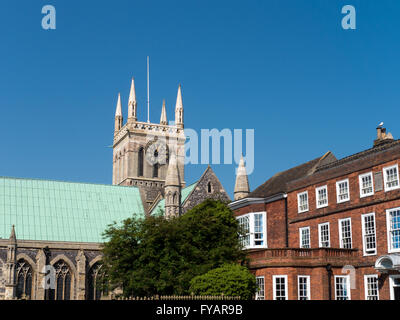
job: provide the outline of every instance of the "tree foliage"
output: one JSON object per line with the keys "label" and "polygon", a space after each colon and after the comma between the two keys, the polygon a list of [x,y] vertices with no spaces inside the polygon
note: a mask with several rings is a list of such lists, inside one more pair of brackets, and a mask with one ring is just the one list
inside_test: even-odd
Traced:
{"label": "tree foliage", "polygon": [[137,296],[164,295],[176,294],[180,295],[189,294],[190,281],[197,276],[228,263],[244,262],[244,255],[238,239],[238,224],[231,211],[223,202],[212,200],[207,200],[178,218],[167,220],[162,217],[151,217],[141,220],[126,219],[121,225],[114,223],[104,232],[105,243],[103,249],[103,261],[108,283],[112,286],[122,287],[124,296],[133,295]]}
{"label": "tree foliage", "polygon": [[243,299],[250,300],[256,292],[256,280],[254,275],[250,273],[247,268],[236,264],[225,264],[224,266],[211,270],[205,274],[197,276],[190,281],[190,291],[197,295],[211,295],[216,296],[220,295],[231,296],[239,296]]}

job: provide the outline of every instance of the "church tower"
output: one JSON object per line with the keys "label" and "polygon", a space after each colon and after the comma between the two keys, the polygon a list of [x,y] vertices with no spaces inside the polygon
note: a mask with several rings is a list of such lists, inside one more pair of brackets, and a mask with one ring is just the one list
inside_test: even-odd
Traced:
{"label": "church tower", "polygon": [[136,95],[134,78],[132,79],[128,103],[128,115],[126,123],[123,123],[123,115],[121,100],[121,95],[118,96],[117,106],[115,116],[115,126],[113,146],[113,185],[135,186],[139,187],[145,210],[149,209],[160,193],[164,197],[164,187],[168,169],[169,159],[173,152],[175,152],[176,158],[176,164],[179,176],[180,187],[185,187],[184,174],[184,144],[186,140],[184,132],[183,106],[181,85],[178,88],[178,92],[175,109],[175,124],[168,124],[167,119],[167,108],[164,100],[162,105],[161,112],[160,123],[153,123],[140,121],[138,115],[138,105]]}

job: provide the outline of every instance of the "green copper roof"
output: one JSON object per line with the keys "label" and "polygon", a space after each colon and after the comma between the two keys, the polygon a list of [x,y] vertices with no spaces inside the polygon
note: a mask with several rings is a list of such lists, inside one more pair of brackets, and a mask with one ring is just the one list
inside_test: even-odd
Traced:
{"label": "green copper roof", "polygon": [[[165,199],[161,199],[151,212],[151,215],[161,215],[164,213],[165,207]],[[197,182],[196,182],[192,184],[183,189],[182,188],[181,197],[181,201],[182,205],[184,203],[186,199],[195,187],[197,184]]]}
{"label": "green copper roof", "polygon": [[78,242],[103,242],[102,235],[107,226],[115,221],[119,222],[129,217],[143,218],[145,215],[138,188],[132,187],[51,181],[30,179],[4,178],[0,177],[0,238],[9,238],[12,226],[14,223],[17,239]]}

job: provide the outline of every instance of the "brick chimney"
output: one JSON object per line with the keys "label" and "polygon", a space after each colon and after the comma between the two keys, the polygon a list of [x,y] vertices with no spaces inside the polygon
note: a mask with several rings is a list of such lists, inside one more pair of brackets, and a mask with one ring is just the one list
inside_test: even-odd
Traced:
{"label": "brick chimney", "polygon": [[374,139],[374,147],[387,143],[391,142],[394,140],[392,134],[390,133],[386,133],[386,128],[383,127],[383,123],[382,123],[376,128],[377,132],[377,137],[375,141]]}

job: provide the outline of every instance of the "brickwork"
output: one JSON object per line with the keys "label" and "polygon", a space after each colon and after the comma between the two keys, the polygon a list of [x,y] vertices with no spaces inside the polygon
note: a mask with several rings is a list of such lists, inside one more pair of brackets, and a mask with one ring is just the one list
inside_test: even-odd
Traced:
{"label": "brickwork", "polygon": [[[266,212],[268,249],[249,249],[250,268],[256,276],[264,276],[265,288],[265,300],[273,299],[273,275],[287,275],[287,291],[288,299],[298,299],[298,276],[310,276],[309,294],[312,300],[336,299],[335,277],[349,275],[349,298],[357,300],[367,299],[364,276],[374,276],[377,280],[379,300],[387,300],[395,297],[392,277],[400,276],[399,267],[392,266],[383,267],[379,266],[379,260],[392,256],[397,260],[397,253],[393,254],[389,246],[387,210],[400,207],[400,188],[388,190],[385,185],[385,168],[395,165],[399,166],[400,158],[400,141],[389,140],[373,148],[340,160],[332,161],[316,167],[302,177],[286,181],[287,208],[284,198],[276,201],[267,201],[272,195],[266,190],[262,191],[269,195],[265,198],[250,199],[230,204],[236,216],[252,212],[262,211]],[[363,215],[372,213],[375,215],[375,234],[376,252],[366,252]],[[342,231],[338,220],[351,218],[351,248],[344,248],[344,242],[340,242]],[[360,196],[360,174],[372,173],[373,194],[366,196]],[[336,182],[348,179],[349,199],[341,204],[338,200]],[[329,248],[320,248],[319,224],[329,223]],[[322,208],[317,208],[317,193],[316,188],[327,186],[328,203]],[[309,227],[310,235],[310,244],[305,248],[301,248],[300,228]],[[308,209],[303,212],[299,212],[298,194],[308,192]],[[288,245],[283,241],[286,227],[288,231]],[[290,176],[284,172],[280,175]]]}

